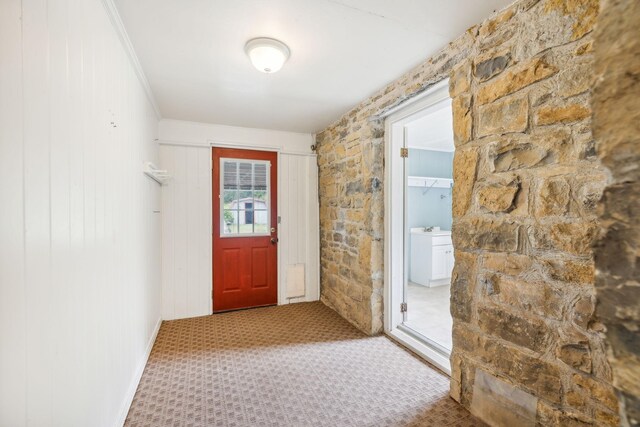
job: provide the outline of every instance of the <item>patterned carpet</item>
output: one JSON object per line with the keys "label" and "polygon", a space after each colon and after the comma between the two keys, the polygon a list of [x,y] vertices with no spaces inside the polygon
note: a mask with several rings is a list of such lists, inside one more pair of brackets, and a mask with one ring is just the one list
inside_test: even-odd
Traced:
{"label": "patterned carpet", "polygon": [[469,413],[448,397],[448,378],[383,336],[367,337],[322,303],[316,302],[239,311],[196,318],[163,322],[126,421],[125,426],[237,426],[480,426]]}

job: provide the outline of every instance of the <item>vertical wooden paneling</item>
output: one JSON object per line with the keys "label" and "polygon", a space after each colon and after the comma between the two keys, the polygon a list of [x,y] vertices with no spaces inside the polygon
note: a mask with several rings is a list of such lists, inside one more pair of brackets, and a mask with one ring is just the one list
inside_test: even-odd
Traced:
{"label": "vertical wooden paneling", "polygon": [[[175,176],[162,190],[162,230],[161,234],[162,238],[162,315],[163,319],[175,319],[174,300],[174,296],[176,279],[174,266],[175,252],[175,231],[176,231],[174,210],[175,200],[176,181]],[[173,147],[160,146],[160,161],[161,167],[169,171],[174,175],[176,170],[174,159]]]}
{"label": "vertical wooden paneling", "polygon": [[307,287],[307,293],[306,297],[307,301],[311,301],[318,300],[320,296],[319,291],[319,261],[320,242],[319,239],[319,210],[318,187],[318,173],[316,157],[307,157],[305,164],[305,170],[304,175],[310,178],[304,191],[306,197],[305,204],[307,206],[306,227],[308,231],[306,241],[305,239],[307,258],[308,262],[305,271]]}
{"label": "vertical wooden paneling", "polygon": [[0,425],[21,426],[26,425],[26,381],[27,377],[26,360],[26,295],[24,271],[24,232],[23,141],[22,54],[21,1],[2,1],[0,6],[0,93],[0,199],[2,206],[0,210],[0,400]]}
{"label": "vertical wooden paneling", "polygon": [[50,395],[52,384],[48,360],[52,345],[52,337],[47,333],[49,320],[52,316],[50,302],[52,294],[50,275],[50,179],[49,158],[50,153],[49,134],[49,67],[47,5],[44,0],[23,0],[23,109],[24,199],[25,243],[25,274],[27,298],[26,336],[27,342],[27,423],[46,427],[52,424],[52,408]]}
{"label": "vertical wooden paneling", "polygon": [[153,210],[159,210],[160,187],[141,173],[144,160],[158,161],[157,118],[101,0],[26,0],[0,3],[0,199],[3,207],[0,233],[0,425],[15,426],[112,426],[122,422],[145,361],[147,350],[160,318],[160,217]]}
{"label": "vertical wooden paneling", "polygon": [[[162,145],[160,149],[162,169],[167,169],[174,177],[162,190],[162,221],[163,255],[162,259],[163,319],[169,319],[206,315],[211,313],[212,270],[211,211],[212,202],[210,148],[192,146]],[[317,173],[315,156],[284,154],[279,155],[279,215],[283,221],[279,225],[279,303],[289,303],[285,298],[283,285],[286,281],[286,266],[300,262],[305,264],[307,291],[305,297],[296,299],[291,302],[317,300],[319,296],[318,288],[318,228]]]}
{"label": "vertical wooden paneling", "polygon": [[180,147],[176,150],[174,162],[174,176],[172,184],[175,186],[175,194],[174,215],[176,226],[176,231],[174,234],[174,257],[175,281],[178,285],[179,292],[174,291],[174,308],[175,312],[178,317],[188,317],[188,308],[187,303],[189,296],[187,263],[188,251],[188,234],[187,211],[188,207],[187,174],[189,167],[187,163],[187,153],[190,148]]}
{"label": "vertical wooden paneling", "polygon": [[[69,99],[70,93],[68,50],[68,30],[51,33],[49,37],[50,58],[56,58],[50,61],[50,80],[59,83],[51,86],[50,95],[51,190],[51,194],[56,196],[51,198],[51,281],[54,290],[64,290],[70,282],[73,267],[70,255],[70,142],[70,126],[71,120]],[[62,312],[51,319],[59,332],[56,336],[56,341],[62,346],[73,346],[73,330],[67,327],[72,320],[73,306],[67,292],[54,292],[50,304]],[[67,0],[48,5],[48,20],[50,28],[68,28],[68,7]],[[66,357],[63,353],[54,354],[52,363],[57,367],[52,373],[53,384],[64,383],[76,362],[75,358]],[[61,422],[68,422],[73,403],[61,393],[52,395],[52,418]]]}
{"label": "vertical wooden paneling", "polygon": [[[185,283],[186,291],[186,313],[193,307],[199,307],[199,300],[201,299],[197,292],[199,277],[199,259],[198,252],[200,249],[199,244],[200,234],[198,229],[199,225],[198,217],[203,214],[197,210],[200,187],[199,186],[198,155],[196,151],[186,149],[186,157],[186,178],[184,190],[186,194],[186,202],[185,207],[194,207],[186,209],[186,219],[185,223],[186,227],[186,264],[185,271],[186,279]],[[194,244],[188,244],[187,242],[194,242]]]}
{"label": "vertical wooden paneling", "polygon": [[160,150],[162,168],[167,169],[174,176],[162,190],[162,284],[163,292],[162,296],[163,318],[171,319],[211,314],[211,250],[211,185],[210,150],[206,148],[162,146]]}
{"label": "vertical wooden paneling", "polygon": [[[198,286],[196,291],[198,296],[195,300],[198,313],[209,314],[212,310],[212,298],[200,298],[200,287],[205,288],[210,296],[212,287],[205,284],[212,284],[212,270],[211,266],[212,260],[211,256],[212,250],[212,207],[211,198],[212,190],[211,167],[211,158],[209,150],[202,150],[203,152],[198,155],[198,180],[199,190],[196,195],[197,211],[199,212],[197,230],[199,243],[197,252],[198,260]],[[204,195],[210,195],[205,198]]]}
{"label": "vertical wooden paneling", "polygon": [[318,282],[318,235],[319,225],[318,221],[317,186],[317,169],[315,165],[315,156],[308,156],[281,154],[284,170],[281,185],[281,193],[284,200],[281,210],[282,221],[280,225],[281,241],[280,270],[280,280],[282,284],[286,283],[287,266],[301,263],[305,265],[305,297],[286,300],[284,285],[280,289],[281,303],[304,301],[313,301],[319,299]]}

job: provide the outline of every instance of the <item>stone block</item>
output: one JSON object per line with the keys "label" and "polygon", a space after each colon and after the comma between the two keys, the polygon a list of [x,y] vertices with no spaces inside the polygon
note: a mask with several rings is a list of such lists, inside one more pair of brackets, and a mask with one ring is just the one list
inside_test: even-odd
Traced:
{"label": "stone block", "polygon": [[575,411],[568,411],[557,408],[539,399],[537,410],[537,426],[542,427],[552,426],[567,427],[589,427],[593,426],[591,417]]}
{"label": "stone block", "polygon": [[580,260],[558,257],[543,259],[542,262],[550,278],[558,281],[579,284],[590,285],[594,283],[595,279],[595,272],[593,260]]}
{"label": "stone block", "polygon": [[555,215],[563,215],[567,213],[570,199],[571,188],[568,182],[562,177],[554,177],[543,181],[539,185],[535,201],[535,215],[538,217],[543,217]]}
{"label": "stone block", "polygon": [[574,304],[572,308],[572,319],[574,324],[586,330],[589,326],[593,319],[595,308],[595,302],[593,297],[587,296],[589,297],[583,297],[577,300]]}
{"label": "stone block", "polygon": [[451,98],[455,98],[459,95],[465,92],[469,91],[470,87],[471,75],[471,63],[468,59],[459,64],[451,71],[449,83],[449,90]]}
{"label": "stone block", "polygon": [[504,27],[507,22],[515,15],[515,11],[513,7],[510,7],[496,16],[484,22],[480,27],[478,31],[478,38],[483,39],[495,33],[497,29]]}
{"label": "stone block", "polygon": [[512,132],[522,132],[526,130],[528,125],[528,99],[526,95],[516,95],[499,100],[491,104],[481,106],[478,110],[478,136],[499,135]]}
{"label": "stone block", "polygon": [[548,64],[544,58],[538,57],[520,63],[506,70],[504,73],[481,86],[478,90],[476,97],[476,101],[478,105],[487,104],[505,96],[516,92],[534,83],[554,75],[558,70],[555,66]]}
{"label": "stone block", "polygon": [[452,100],[453,127],[454,141],[457,146],[464,144],[471,139],[473,119],[472,116],[472,97],[468,94],[462,94]]}
{"label": "stone block", "polygon": [[547,341],[551,334],[549,328],[543,321],[527,316],[521,311],[519,315],[496,307],[483,307],[478,309],[478,320],[480,328],[487,334],[500,338],[525,348],[538,352],[543,352],[547,346]]}
{"label": "stone block", "polygon": [[[601,200],[605,186],[608,180],[608,178],[604,171],[591,170],[586,173],[575,174],[571,178],[572,196],[571,198],[570,209],[576,216],[585,217],[592,217],[596,215],[597,202]],[[637,206],[640,207],[640,201]]]}
{"label": "stone block", "polygon": [[598,226],[595,221],[588,222],[582,221],[577,222],[559,222],[548,224],[538,225],[529,229],[528,234],[534,248],[544,250],[550,250],[561,251],[577,255],[587,256],[591,254],[591,248],[597,234]]}
{"label": "stone block", "polygon": [[533,261],[531,257],[517,254],[495,253],[488,252],[481,255],[481,264],[482,268],[488,270],[512,276],[518,276],[521,274],[527,273],[533,264]]}
{"label": "stone block", "polygon": [[[610,427],[616,427],[620,426],[620,417],[618,413],[596,409],[594,412],[594,421],[595,425],[599,426]],[[637,406],[640,407],[640,405]]]}
{"label": "stone block", "polygon": [[510,171],[542,165],[548,157],[548,150],[541,146],[530,143],[507,143],[500,146],[496,151],[493,161],[493,167],[496,172],[501,172]]}
{"label": "stone block", "polygon": [[591,113],[590,106],[579,103],[574,103],[572,104],[557,106],[542,106],[536,111],[534,116],[535,124],[540,126],[561,123],[571,123],[590,117]]}
{"label": "stone block", "polygon": [[544,12],[548,14],[554,13],[569,18],[573,22],[571,28],[572,32],[571,39],[576,40],[581,38],[586,34],[592,31],[595,24],[599,9],[599,0],[582,0],[578,1],[556,0],[548,0],[544,2]]}
{"label": "stone block", "polygon": [[454,247],[458,249],[483,249],[489,251],[498,251],[515,252],[518,246],[518,241],[519,225],[510,221],[488,218],[474,216],[454,223],[452,236]]}
{"label": "stone block", "polygon": [[564,98],[568,98],[588,91],[593,85],[594,78],[592,61],[583,61],[561,72],[557,78],[557,84],[558,90],[556,94]]}
{"label": "stone block", "polygon": [[467,211],[471,202],[472,193],[475,180],[478,163],[478,153],[476,148],[462,150],[462,149],[456,150],[454,155],[453,174],[455,185],[453,189],[452,212],[454,218],[463,216]]}
{"label": "stone block", "polygon": [[476,273],[477,257],[475,254],[461,251],[455,251],[455,265],[452,273],[451,286],[450,306],[451,314],[454,319],[466,322],[471,321],[472,306],[475,284],[474,278]]}
{"label": "stone block", "polygon": [[557,352],[557,357],[568,365],[577,369],[579,369],[587,373],[591,373],[592,366],[591,353],[588,341],[579,343],[565,344],[560,347]]}
{"label": "stone block", "polygon": [[474,76],[481,82],[485,81],[501,73],[510,63],[511,57],[509,52],[503,52],[490,58],[481,60],[482,61],[474,63]]}
{"label": "stone block", "polygon": [[478,191],[478,205],[489,212],[509,212],[516,208],[515,204],[516,196],[520,190],[521,186],[519,181],[513,180],[503,185],[497,184],[482,186]]}
{"label": "stone block", "polygon": [[572,375],[572,381],[579,391],[583,392],[585,395],[604,406],[613,410],[617,410],[618,406],[618,401],[613,386],[597,380],[590,376],[584,374],[576,373]]}
{"label": "stone block", "polygon": [[561,320],[566,309],[564,295],[560,290],[545,282],[540,280],[522,279],[516,279],[496,273],[485,274],[480,280],[485,289],[485,292],[491,301],[512,307],[514,309],[533,314],[543,317],[557,320]]}

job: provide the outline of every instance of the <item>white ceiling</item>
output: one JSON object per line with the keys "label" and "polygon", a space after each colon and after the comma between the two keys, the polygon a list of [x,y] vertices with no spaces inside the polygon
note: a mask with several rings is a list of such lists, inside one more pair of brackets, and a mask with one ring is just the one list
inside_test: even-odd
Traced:
{"label": "white ceiling", "polygon": [[412,148],[439,151],[453,152],[455,149],[453,138],[453,127],[452,118],[451,101],[449,101],[439,103],[436,108],[428,110],[426,114],[419,118],[405,125],[405,130],[407,134],[407,147]]}
{"label": "white ceiling", "polygon": [[[481,21],[493,11],[509,4],[510,0],[171,0],[114,0],[164,117],[202,122],[303,132],[320,131],[356,104],[432,55],[472,25]],[[291,57],[280,72],[271,75],[261,73],[253,68],[243,49],[247,40],[258,36],[274,37],[284,42],[291,48]]]}

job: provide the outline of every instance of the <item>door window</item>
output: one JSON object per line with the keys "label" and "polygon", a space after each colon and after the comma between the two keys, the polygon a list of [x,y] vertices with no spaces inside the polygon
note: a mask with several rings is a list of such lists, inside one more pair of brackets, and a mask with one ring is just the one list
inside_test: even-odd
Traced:
{"label": "door window", "polygon": [[270,188],[269,175],[270,162],[266,161],[221,158],[220,176],[222,201],[221,206],[221,237],[237,237],[269,235],[270,217],[269,200]]}

